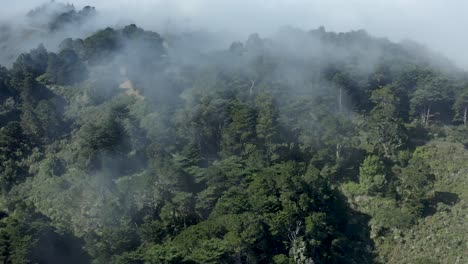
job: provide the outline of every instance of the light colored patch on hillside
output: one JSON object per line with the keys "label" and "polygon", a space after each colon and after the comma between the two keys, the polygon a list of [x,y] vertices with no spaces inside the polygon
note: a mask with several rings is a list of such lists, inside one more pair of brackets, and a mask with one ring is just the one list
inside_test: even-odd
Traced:
{"label": "light colored patch on hillside", "polygon": [[131,80],[127,79],[127,69],[124,65],[119,68],[119,72],[121,76],[127,80],[120,84],[120,89],[123,89],[127,95],[136,97],[138,99],[143,100],[145,99],[136,88]]}
{"label": "light colored patch on hillside", "polygon": [[144,98],[134,86],[132,82],[130,80],[126,80],[128,81],[123,82],[119,87],[124,90],[127,95],[136,97],[137,99],[144,100]]}
{"label": "light colored patch on hillside", "polygon": [[392,247],[388,254],[388,263],[401,264],[413,263],[419,259],[430,259],[436,261],[441,264],[463,264],[468,263],[468,204],[462,200],[457,204],[450,208],[446,208],[432,216],[427,217],[423,219],[416,225],[409,230],[405,232],[404,236],[399,237],[392,242]]}
{"label": "light colored patch on hillside", "polygon": [[437,142],[432,142],[418,149],[419,155],[423,157],[429,165],[436,178],[435,191],[439,191],[456,193],[462,199],[468,202],[468,150],[466,150],[462,144],[458,143],[445,142],[435,141]]}
{"label": "light colored patch on hillside", "polygon": [[[351,182],[341,186],[343,192],[348,198],[351,207],[373,217],[369,223],[371,230],[371,237],[375,243],[379,263],[400,264],[431,264],[435,263],[442,264],[468,264],[468,151],[463,144],[444,141],[434,141],[417,148],[413,155],[423,159],[430,167],[431,173],[435,176],[434,193],[440,195],[435,205],[437,209],[434,214],[418,220],[416,224],[412,225],[404,210],[400,209],[395,199],[380,197],[374,197],[362,194],[359,184]],[[389,228],[388,232],[384,235],[378,234],[384,228]]]}
{"label": "light colored patch on hillside", "polygon": [[417,149],[417,155],[423,158],[429,165],[436,179],[434,190],[438,192],[448,192],[457,195],[460,200],[456,204],[452,206],[439,203],[437,211],[434,215],[423,218],[419,222],[408,230],[403,232],[390,243],[385,243],[384,248],[379,248],[387,255],[387,263],[401,264],[414,263],[418,260],[422,259],[435,261],[441,264],[464,264],[468,262],[468,152],[462,144],[449,142],[435,141]]}

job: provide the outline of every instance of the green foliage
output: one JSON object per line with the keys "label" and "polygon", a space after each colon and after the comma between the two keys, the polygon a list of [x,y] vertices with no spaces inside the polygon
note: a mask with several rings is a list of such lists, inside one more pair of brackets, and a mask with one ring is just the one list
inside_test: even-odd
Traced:
{"label": "green foliage", "polygon": [[60,85],[68,85],[76,83],[86,79],[87,71],[86,67],[75,52],[74,50],[67,49],[60,51],[59,55],[52,53],[49,54],[48,63],[45,78],[47,82]]}
{"label": "green foliage", "polygon": [[[82,40],[67,39],[60,45],[58,54],[49,53],[42,47],[21,55],[11,69],[0,68],[0,209],[0,261],[7,263],[353,263],[407,263],[447,259],[456,264],[455,251],[464,262],[463,239],[457,234],[444,239],[452,250],[428,241],[429,248],[440,248],[433,258],[423,248],[427,228],[439,239],[447,232],[463,233],[466,192],[466,129],[460,125],[465,108],[464,76],[449,75],[430,68],[431,64],[401,45],[373,38],[363,31],[337,34],[320,29],[309,32],[285,28],[280,43],[253,34],[245,44],[234,43],[229,51],[192,53],[178,36],[170,36],[167,44],[159,34],[130,25],[120,29],[104,29]],[[304,41],[301,46],[308,46],[310,38],[324,44],[324,51],[311,50],[313,56],[297,56],[295,41]],[[382,55],[370,63],[363,55],[374,52]],[[60,25],[75,15],[69,14],[61,18]],[[417,125],[410,118],[422,120]],[[454,227],[443,225],[448,220]]]}
{"label": "green foliage", "polygon": [[411,211],[412,209],[416,215],[422,215],[424,207],[424,202],[431,197],[431,191],[433,188],[434,181],[435,179],[431,172],[430,168],[421,158],[414,154],[413,157],[409,162],[408,166],[402,170],[401,183],[401,187],[400,194],[403,201],[403,205],[408,207]]}
{"label": "green foliage", "polygon": [[230,107],[229,111],[231,119],[229,124],[223,132],[222,144],[223,152],[227,155],[237,155],[241,154],[245,148],[247,143],[251,143],[255,138],[255,134],[256,114],[253,108],[240,102],[235,101]]}
{"label": "green foliage", "polygon": [[460,121],[462,122],[464,126],[466,126],[468,122],[468,90],[465,90],[460,94],[455,97],[455,101],[453,107],[453,109],[455,113],[455,118],[454,116],[455,121]]}
{"label": "green foliage", "polygon": [[10,87],[10,75],[9,70],[2,66],[0,66],[0,97],[3,101],[6,97],[13,95],[14,94],[14,90]]}
{"label": "green foliage", "polygon": [[398,150],[404,147],[407,139],[407,135],[398,111],[400,104],[398,97],[395,94],[392,87],[387,86],[373,91],[370,99],[376,105],[371,111],[369,120],[367,124],[367,139],[370,149],[377,154],[389,159],[395,159]]}
{"label": "green foliage", "polygon": [[24,76],[29,74],[32,75],[32,78],[35,78],[45,73],[47,66],[47,61],[48,54],[46,50],[43,45],[39,45],[38,48],[32,50],[28,53],[21,54],[17,59],[12,68],[13,78],[13,83],[20,83]]}
{"label": "green foliage", "polygon": [[23,130],[18,122],[12,122],[0,129],[0,181],[2,193],[4,194],[14,186],[22,181],[28,176],[27,169],[24,163],[24,159],[26,159],[29,153],[31,148],[26,136],[23,134]]}
{"label": "green foliage", "polygon": [[273,258],[273,263],[278,264],[288,264],[290,263],[289,259],[286,255],[280,254],[279,255],[275,255]]}
{"label": "green foliage", "polygon": [[18,209],[11,215],[7,216],[3,213],[0,223],[0,258],[2,262],[15,264],[24,263],[90,263],[89,255],[82,250],[82,241],[78,239],[68,232],[62,232],[51,226],[49,220],[40,214],[34,212],[34,209],[24,206]]}
{"label": "green foliage", "polygon": [[256,123],[257,123],[256,128],[257,136],[259,140],[263,140],[267,146],[271,146],[273,144],[277,142],[278,138],[278,110],[274,101],[271,95],[263,94],[257,96],[256,101],[257,106],[259,109],[259,111]]}
{"label": "green foliage", "polygon": [[370,194],[375,194],[383,191],[387,183],[386,169],[384,163],[376,156],[368,156],[361,165],[360,170],[360,177],[359,175],[360,184],[365,191]]}
{"label": "green foliage", "polygon": [[447,109],[447,106],[451,105],[453,88],[452,84],[449,80],[439,77],[428,77],[419,81],[416,89],[411,98],[411,112],[415,118],[419,119],[426,127],[429,123],[433,116],[439,115],[439,120],[444,118],[448,113],[450,117],[450,109]]}
{"label": "green foliage", "polygon": [[114,29],[110,28],[106,28],[106,29],[99,31],[91,36],[85,39],[83,43],[85,52],[85,59],[91,62],[96,64],[104,59],[109,59],[110,55],[117,51],[120,46],[118,33]]}

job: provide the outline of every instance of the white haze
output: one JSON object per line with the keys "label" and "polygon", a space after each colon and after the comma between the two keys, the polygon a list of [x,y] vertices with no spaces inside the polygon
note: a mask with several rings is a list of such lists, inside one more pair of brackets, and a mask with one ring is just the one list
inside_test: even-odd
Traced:
{"label": "white haze", "polygon": [[[176,30],[209,30],[214,32],[225,31],[240,37],[257,31],[263,35],[270,35],[282,26],[288,25],[307,30],[323,25],[328,30],[340,32],[359,29],[364,29],[373,35],[380,37],[387,37],[395,41],[411,39],[421,43],[453,60],[459,65],[468,70],[468,52],[464,52],[468,44],[468,36],[465,32],[468,21],[468,1],[460,0],[301,0],[112,0],[70,0],[78,8],[88,5],[95,6],[100,13],[102,25],[110,25],[135,23],[144,28],[154,30],[163,30],[169,28]],[[15,21],[20,18],[30,9],[41,4],[45,0],[1,0],[0,20]]]}

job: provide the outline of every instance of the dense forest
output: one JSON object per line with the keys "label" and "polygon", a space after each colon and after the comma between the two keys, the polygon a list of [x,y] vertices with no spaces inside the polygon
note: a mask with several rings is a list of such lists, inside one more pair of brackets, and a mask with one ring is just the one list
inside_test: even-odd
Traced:
{"label": "dense forest", "polygon": [[[120,28],[104,28],[84,38],[67,38],[50,51],[42,45],[18,56],[15,62],[0,69],[0,263],[28,263],[130,264],[145,263],[300,263],[402,263],[435,264],[468,262],[466,217],[468,213],[468,74],[417,43],[409,42],[396,43],[371,36],[363,30],[340,33],[328,32],[322,27],[309,31],[286,27],[267,39],[257,34],[219,50],[201,52],[193,34],[159,34],[131,25]],[[44,26],[49,33],[69,23],[81,23],[96,10],[88,6],[80,12],[70,5]],[[32,18],[45,11],[44,7],[29,12]]]}

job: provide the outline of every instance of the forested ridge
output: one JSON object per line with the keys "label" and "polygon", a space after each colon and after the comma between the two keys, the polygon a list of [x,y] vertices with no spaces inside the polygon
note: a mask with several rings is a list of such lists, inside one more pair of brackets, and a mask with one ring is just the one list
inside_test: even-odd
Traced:
{"label": "forested ridge", "polygon": [[[220,50],[204,52],[192,34],[159,34],[131,25],[120,28],[104,28],[85,38],[66,38],[53,53],[42,45],[18,56],[12,66],[0,67],[0,261],[6,263],[301,263],[461,263],[467,262],[468,137],[468,74],[440,56],[413,42],[396,43],[371,36],[363,30],[340,33],[328,32],[322,27],[309,31],[286,27],[268,38],[255,34]],[[45,27],[52,31],[76,19],[81,23],[94,8],[88,7],[78,12],[70,5],[65,11]],[[29,16],[44,11],[36,8]]]}

